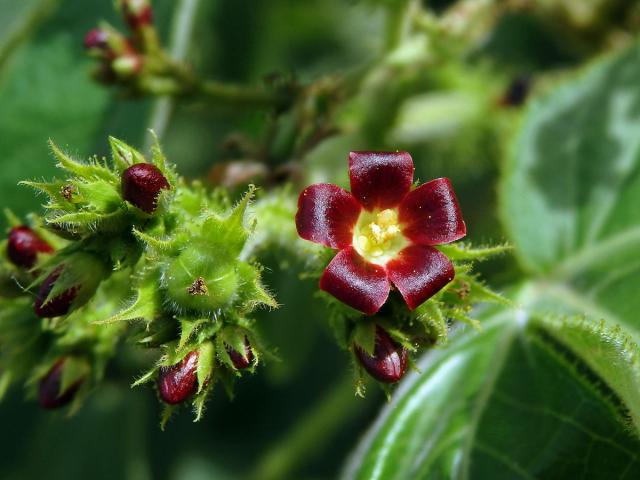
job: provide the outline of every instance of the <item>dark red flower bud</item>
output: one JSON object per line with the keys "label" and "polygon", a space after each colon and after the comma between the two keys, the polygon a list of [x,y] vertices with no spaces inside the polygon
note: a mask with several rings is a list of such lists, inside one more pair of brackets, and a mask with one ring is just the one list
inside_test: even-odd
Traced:
{"label": "dark red flower bud", "polygon": [[526,75],[522,75],[515,78],[510,84],[500,101],[501,105],[508,107],[515,107],[520,106],[525,103],[532,86],[532,81],[530,76]]}
{"label": "dark red flower bud", "polygon": [[47,409],[55,409],[66,405],[72,401],[84,379],[82,378],[78,380],[71,385],[64,391],[60,392],[62,381],[62,376],[65,359],[61,357],[53,366],[45,376],[40,380],[38,395],[39,402],[42,408]]}
{"label": "dark red flower bud", "polygon": [[123,198],[145,212],[149,214],[153,213],[157,206],[157,199],[162,189],[170,189],[169,183],[158,168],[151,164],[145,163],[139,163],[131,166],[124,171],[121,178]]}
{"label": "dark red flower bud", "polygon": [[125,17],[126,21],[132,30],[135,30],[145,25],[151,24],[153,20],[153,15],[151,6],[147,0],[122,0],[121,4],[122,12]]}
{"label": "dark red flower bud", "polygon": [[8,237],[7,252],[9,259],[17,266],[25,268],[32,268],[36,262],[38,253],[52,253],[53,249],[48,243],[41,238],[32,230],[26,226],[19,226],[11,229]]}
{"label": "dark red flower bud", "polygon": [[106,50],[108,47],[108,32],[100,28],[96,28],[91,30],[85,35],[84,42],[84,47],[87,49],[93,49]]}
{"label": "dark red flower bud", "polygon": [[244,354],[242,354],[230,346],[226,344],[226,349],[231,359],[233,364],[236,369],[241,370],[249,367],[254,360],[254,356],[249,342],[247,338],[245,338],[244,349]]}
{"label": "dark red flower bud", "polygon": [[168,367],[161,367],[158,384],[160,395],[163,401],[169,404],[177,404],[182,402],[195,392],[197,385],[197,379],[198,351],[192,351],[178,364]]}
{"label": "dark red flower bud", "polygon": [[44,279],[36,296],[34,304],[34,311],[39,317],[48,318],[64,315],[69,311],[72,303],[78,293],[79,287],[72,287],[45,303],[47,298],[54,287],[57,280],[62,272],[63,267],[61,265]]}
{"label": "dark red flower bud", "polygon": [[356,356],[361,364],[369,374],[377,380],[384,383],[394,383],[400,380],[404,375],[406,371],[408,358],[408,354],[406,349],[395,342],[393,340],[385,330],[376,325],[376,332],[374,354],[373,356],[368,355],[361,347],[356,344],[354,349]]}

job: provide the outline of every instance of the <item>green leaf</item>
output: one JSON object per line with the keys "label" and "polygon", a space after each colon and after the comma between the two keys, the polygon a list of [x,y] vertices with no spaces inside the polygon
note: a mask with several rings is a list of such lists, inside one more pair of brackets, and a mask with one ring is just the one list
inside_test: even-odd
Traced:
{"label": "green leaf", "polygon": [[[529,274],[513,299],[514,308],[496,306],[480,315],[482,332],[458,331],[446,349],[431,351],[418,366],[424,374],[409,376],[352,458],[344,477],[374,479],[419,478],[634,478],[640,476],[639,380],[640,298],[636,291],[640,281],[640,218],[637,211],[640,199],[640,91],[637,81],[640,47],[636,47],[598,63],[532,105],[517,138],[501,184],[502,214],[520,261]],[[459,253],[445,246],[451,256]]]}
{"label": "green leaf", "polygon": [[[380,479],[489,478],[493,479],[572,478],[584,471],[592,478],[634,478],[640,475],[640,442],[620,419],[625,414],[616,395],[604,385],[591,383],[594,372],[588,369],[570,352],[540,335],[534,325],[523,321],[522,312],[501,309],[482,316],[483,333],[468,335],[458,331],[446,349],[434,350],[419,363],[421,374],[411,374],[386,408],[351,459],[342,477],[350,479]],[[621,355],[611,353],[615,359],[621,360]],[[597,335],[591,341],[598,343]]]}
{"label": "green leaf", "polygon": [[576,355],[580,356],[589,367],[602,378],[607,380],[610,386],[623,401],[629,410],[629,414],[636,431],[640,432],[640,353],[636,343],[618,327],[612,329],[603,321],[595,323],[584,318],[552,319],[548,318],[540,321],[541,325],[551,337],[571,349]]}
{"label": "green leaf", "polygon": [[600,62],[534,104],[528,114],[513,149],[501,187],[502,215],[522,264],[529,271],[546,278],[541,301],[547,309],[583,313],[640,331],[640,320],[636,313],[640,307],[640,296],[635,293],[640,271],[637,253],[640,249],[640,222],[637,206],[640,202],[640,91],[636,79],[640,71],[640,46],[636,45],[627,51]]}
{"label": "green leaf", "polygon": [[[82,151],[89,151],[95,131],[101,120],[101,115],[108,105],[108,93],[87,80],[86,64],[78,64],[69,48],[74,40],[67,31],[65,35],[48,33],[35,42],[15,53],[11,70],[3,72],[0,85],[3,113],[0,117],[0,129],[4,137],[2,162],[3,172],[0,187],[4,193],[5,205],[20,213],[36,206],[38,202],[29,192],[16,186],[19,181],[25,178],[39,178],[51,176],[54,172],[54,165],[47,151],[47,138],[52,137],[62,144],[70,143]],[[74,92],[68,95],[60,92]]]}

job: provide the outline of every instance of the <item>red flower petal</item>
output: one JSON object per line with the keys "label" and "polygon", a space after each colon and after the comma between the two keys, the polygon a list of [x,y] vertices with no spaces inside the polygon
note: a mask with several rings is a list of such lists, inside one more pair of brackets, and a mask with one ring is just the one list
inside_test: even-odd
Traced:
{"label": "red flower petal", "polygon": [[399,210],[399,220],[403,228],[403,234],[412,241],[425,245],[435,245],[452,242],[466,236],[466,228],[458,202],[450,182],[447,178],[440,178],[424,184],[407,194],[400,205]]}
{"label": "red flower petal", "polygon": [[400,252],[397,257],[390,261],[386,266],[388,277],[400,292],[411,310],[413,310],[448,284],[455,276],[454,267],[446,256],[433,247],[420,245],[411,245]]}
{"label": "red flower petal", "polygon": [[369,210],[376,208],[384,209],[397,206],[410,189],[413,179],[414,166],[411,156],[406,152],[349,152],[349,169],[351,192],[358,200],[362,206]]}
{"label": "red flower petal", "polygon": [[352,243],[352,231],[361,211],[361,207],[351,194],[338,186],[330,184],[315,184],[306,188],[300,195],[298,201],[298,211],[296,215],[296,225],[298,233],[302,238],[336,249],[344,248]]}
{"label": "red flower petal", "polygon": [[390,290],[390,285],[383,267],[369,263],[364,259],[351,247],[347,247],[336,255],[326,268],[320,280],[320,288],[334,296],[339,300],[355,309],[369,315],[376,313],[386,301]]}

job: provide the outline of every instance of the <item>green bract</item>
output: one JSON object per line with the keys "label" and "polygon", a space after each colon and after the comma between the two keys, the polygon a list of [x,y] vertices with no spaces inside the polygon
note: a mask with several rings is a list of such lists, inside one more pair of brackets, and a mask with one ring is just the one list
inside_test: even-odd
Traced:
{"label": "green bract", "polygon": [[167,297],[175,306],[177,312],[194,310],[203,313],[211,313],[228,305],[231,301],[238,287],[238,278],[234,264],[224,260],[215,266],[211,266],[211,257],[202,253],[198,247],[188,247],[169,263],[163,276],[163,281]]}
{"label": "green bract", "polygon": [[[43,339],[40,351],[27,362],[22,351],[7,351],[3,363],[10,364],[19,358],[21,368],[6,369],[3,379],[5,388],[9,381],[28,375],[34,386],[59,358],[73,357],[86,366],[82,374],[91,371],[95,380],[99,377],[118,340],[125,332],[123,321],[140,321],[141,328],[134,337],[141,346],[161,349],[158,361],[136,384],[156,378],[158,367],[174,365],[192,351],[198,351],[197,375],[199,386],[192,399],[199,419],[208,394],[219,379],[230,389],[235,376],[240,374],[229,357],[228,348],[244,352],[245,338],[249,343],[254,360],[251,372],[261,357],[261,344],[253,330],[251,312],[258,306],[277,307],[276,302],[262,285],[260,278],[261,267],[251,259],[254,243],[247,243],[254,227],[246,219],[248,206],[254,194],[253,186],[234,207],[224,192],[207,190],[198,183],[190,185],[176,175],[156,143],[153,147],[150,161],[168,181],[170,188],[161,190],[157,198],[157,208],[149,215],[122,198],[121,173],[134,164],[148,161],[141,153],[117,139],[111,138],[112,160],[92,158],[87,162],[76,161],[51,142],[51,147],[63,174],[61,179],[48,182],[23,182],[48,195],[47,212],[41,221],[59,249],[34,269],[38,274],[29,287],[35,290],[53,274],[58,275],[43,304],[71,289],[76,293],[67,315],[46,319],[43,324],[30,312],[31,304],[27,293],[17,292],[17,299],[3,298],[3,312],[11,312],[31,324],[25,335]],[[4,258],[1,269],[10,276],[16,269]],[[91,383],[85,380],[77,397],[82,398]],[[163,418],[164,423],[174,407],[168,407]],[[19,330],[10,336],[22,335]]]}

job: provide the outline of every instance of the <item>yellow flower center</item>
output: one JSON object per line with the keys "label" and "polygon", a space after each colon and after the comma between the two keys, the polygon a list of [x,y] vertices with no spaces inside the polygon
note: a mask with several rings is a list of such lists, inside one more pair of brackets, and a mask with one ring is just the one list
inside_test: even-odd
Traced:
{"label": "yellow flower center", "polygon": [[354,229],[353,244],[357,252],[367,260],[372,263],[380,265],[384,265],[400,251],[405,247],[408,243],[402,234],[398,220],[398,212],[394,209],[384,209],[386,210],[370,212],[363,211]]}

